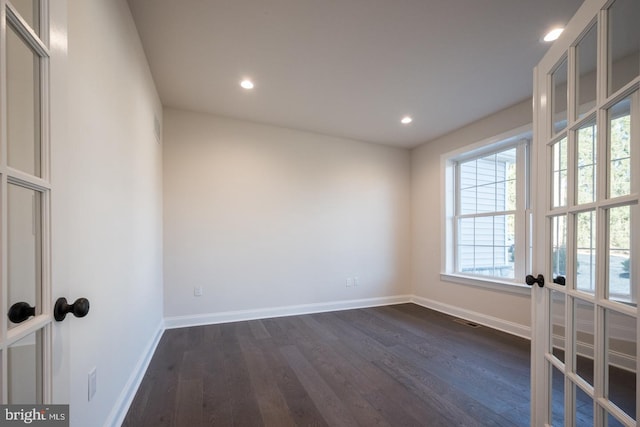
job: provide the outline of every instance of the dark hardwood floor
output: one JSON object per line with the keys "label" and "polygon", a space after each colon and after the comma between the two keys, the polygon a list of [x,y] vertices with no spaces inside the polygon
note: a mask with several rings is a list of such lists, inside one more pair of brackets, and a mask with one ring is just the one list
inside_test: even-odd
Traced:
{"label": "dark hardwood floor", "polygon": [[166,330],[125,420],[124,426],[375,426],[442,426],[529,425],[529,341],[484,327],[474,328],[455,322],[454,318],[411,304]]}

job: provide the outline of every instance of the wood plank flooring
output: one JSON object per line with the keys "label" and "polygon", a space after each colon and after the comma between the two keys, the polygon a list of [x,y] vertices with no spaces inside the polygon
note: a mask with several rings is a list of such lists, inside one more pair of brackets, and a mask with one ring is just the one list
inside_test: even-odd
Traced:
{"label": "wood plank flooring", "polygon": [[473,328],[454,322],[451,317],[411,304],[167,330],[164,334],[123,425],[128,427],[153,426],[439,426],[466,425],[529,426],[529,342],[485,327]]}

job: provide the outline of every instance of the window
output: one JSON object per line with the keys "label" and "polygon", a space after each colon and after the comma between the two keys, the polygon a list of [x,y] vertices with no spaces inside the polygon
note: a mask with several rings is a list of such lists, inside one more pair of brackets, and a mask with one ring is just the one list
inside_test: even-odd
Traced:
{"label": "window", "polygon": [[477,145],[444,156],[443,160],[446,183],[445,241],[444,280],[486,282],[518,285],[522,283],[529,262],[531,250],[527,233],[527,214],[528,204],[527,177],[530,133],[514,132],[516,134]]}
{"label": "window", "polygon": [[457,256],[456,271],[465,274],[474,274],[514,279],[515,247],[516,183],[517,183],[516,148],[514,147],[499,152],[468,160],[457,162],[456,169],[457,176],[456,189],[459,201],[456,205],[455,221],[457,234]]}

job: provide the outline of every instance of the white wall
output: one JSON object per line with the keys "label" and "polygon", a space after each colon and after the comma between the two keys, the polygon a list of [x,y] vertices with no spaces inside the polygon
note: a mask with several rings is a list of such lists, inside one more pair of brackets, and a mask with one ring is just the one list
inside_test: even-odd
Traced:
{"label": "white wall", "polygon": [[[165,317],[186,316],[400,295],[409,293],[409,235],[410,151],[173,109],[164,109],[164,241]],[[359,286],[346,288],[345,279],[359,277]],[[194,297],[194,286],[203,286],[203,297]]]}
{"label": "white wall", "polygon": [[[66,297],[72,301],[82,296],[90,300],[91,310],[85,319],[71,317],[63,323],[69,327],[69,339],[71,426],[101,426],[121,401],[123,391],[134,369],[159,328],[162,317],[162,151],[154,133],[154,114],[161,120],[162,109],[126,0],[71,0],[69,4],[68,89],[68,138],[55,140],[53,164],[53,221],[54,281],[69,288]],[[97,367],[97,394],[90,403],[87,398],[87,374],[92,367]],[[53,44],[64,42],[54,38]]]}
{"label": "white wall", "polygon": [[411,156],[412,204],[411,280],[413,292],[416,296],[428,299],[440,305],[444,304],[456,307],[457,311],[469,311],[527,327],[530,326],[530,296],[440,281],[441,265],[441,216],[444,208],[441,204],[441,190],[444,178],[441,174],[441,155],[467,145],[475,143],[531,123],[532,119],[531,101],[526,101],[487,117],[414,149]]}

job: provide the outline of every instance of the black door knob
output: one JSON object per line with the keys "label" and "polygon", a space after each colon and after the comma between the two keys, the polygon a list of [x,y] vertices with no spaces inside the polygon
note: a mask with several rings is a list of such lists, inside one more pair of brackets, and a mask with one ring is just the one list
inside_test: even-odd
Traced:
{"label": "black door knob", "polygon": [[532,286],[533,286],[533,284],[537,283],[539,287],[543,288],[545,283],[544,279],[544,275],[540,274],[536,277],[535,277],[531,275],[527,275],[525,279],[527,285]]}
{"label": "black door knob", "polygon": [[557,276],[553,278],[553,282],[562,286],[566,286],[566,278],[563,276]]}
{"label": "black door knob", "polygon": [[89,311],[90,306],[89,301],[85,298],[79,298],[72,304],[68,304],[66,298],[62,297],[55,302],[54,308],[54,317],[56,321],[60,321],[64,320],[67,314],[72,312],[75,317],[82,317],[86,316]]}
{"label": "black door knob", "polygon": [[35,307],[31,307],[28,303],[24,302],[17,302],[11,306],[8,312],[8,317],[11,322],[16,323],[20,323],[26,320],[30,317],[36,315]]}

